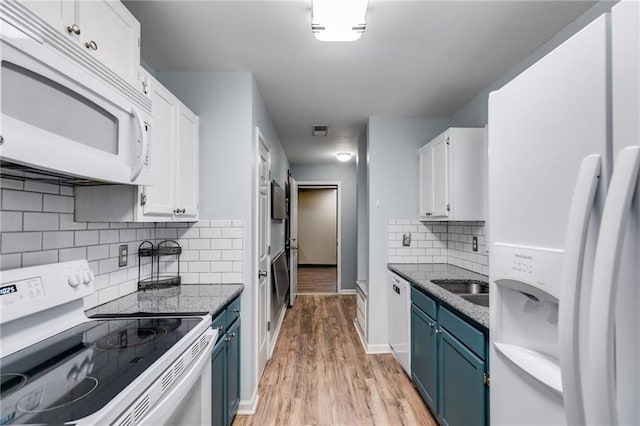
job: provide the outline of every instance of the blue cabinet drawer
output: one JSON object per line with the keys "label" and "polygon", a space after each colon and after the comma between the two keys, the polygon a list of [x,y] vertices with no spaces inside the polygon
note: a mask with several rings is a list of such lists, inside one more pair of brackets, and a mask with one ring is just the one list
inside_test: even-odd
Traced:
{"label": "blue cabinet drawer", "polygon": [[479,357],[480,359],[485,360],[485,337],[483,333],[447,309],[441,306],[439,312],[439,316],[438,320],[441,326],[453,335]]}
{"label": "blue cabinet drawer", "polygon": [[432,318],[437,319],[437,307],[436,303],[433,299],[426,295],[415,287],[411,286],[411,301],[424,312],[431,316]]}
{"label": "blue cabinet drawer", "polygon": [[226,309],[227,313],[227,327],[230,327],[235,320],[240,316],[240,297],[235,298]]}

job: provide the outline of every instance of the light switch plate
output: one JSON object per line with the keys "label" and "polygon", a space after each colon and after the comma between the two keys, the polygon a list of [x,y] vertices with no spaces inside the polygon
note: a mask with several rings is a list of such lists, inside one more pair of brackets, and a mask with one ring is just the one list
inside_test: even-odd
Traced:
{"label": "light switch plate", "polygon": [[410,246],[411,242],[411,234],[409,233],[407,234],[403,234],[403,236],[402,245],[406,247]]}
{"label": "light switch plate", "polygon": [[124,244],[119,246],[119,256],[118,263],[119,267],[122,267],[127,266],[128,262],[128,245]]}
{"label": "light switch plate", "polygon": [[472,250],[475,252],[479,251],[478,250],[478,240],[476,236],[473,236],[472,239]]}

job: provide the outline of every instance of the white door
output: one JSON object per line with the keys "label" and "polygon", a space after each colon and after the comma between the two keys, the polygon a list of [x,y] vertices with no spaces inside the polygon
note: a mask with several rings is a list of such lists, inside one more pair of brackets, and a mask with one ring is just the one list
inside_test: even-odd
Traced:
{"label": "white door", "polygon": [[432,206],[433,170],[433,159],[432,148],[430,145],[422,148],[420,152],[420,180],[419,184],[420,188],[420,209],[419,216],[422,218],[427,218],[433,211]]}
{"label": "white door", "polygon": [[290,216],[289,220],[290,232],[290,283],[290,294],[289,305],[293,307],[297,293],[297,280],[298,258],[298,237],[297,233],[298,223],[298,186],[296,180],[291,177],[290,190]]}
{"label": "white door", "polygon": [[269,185],[270,169],[270,161],[269,152],[259,130],[257,130],[258,159],[257,157],[258,220],[258,305],[258,379],[262,374],[269,356],[268,333],[269,300],[270,292],[269,280],[270,262],[269,244],[270,237],[269,233],[270,197]]}

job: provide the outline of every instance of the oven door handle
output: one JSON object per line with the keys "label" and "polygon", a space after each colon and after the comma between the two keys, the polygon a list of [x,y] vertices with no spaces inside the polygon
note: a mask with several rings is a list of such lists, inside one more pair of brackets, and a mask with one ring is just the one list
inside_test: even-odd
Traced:
{"label": "oven door handle", "polygon": [[148,137],[142,117],[135,106],[131,106],[131,113],[136,121],[138,125],[140,133],[142,144],[141,152],[136,164],[132,169],[130,180],[132,183],[139,176],[143,169],[148,152]]}

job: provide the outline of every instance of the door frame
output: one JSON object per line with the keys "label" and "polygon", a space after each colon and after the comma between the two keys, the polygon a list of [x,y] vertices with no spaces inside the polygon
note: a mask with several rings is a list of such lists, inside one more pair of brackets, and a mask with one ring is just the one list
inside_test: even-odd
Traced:
{"label": "door frame", "polygon": [[341,212],[342,204],[342,181],[305,181],[297,180],[298,190],[308,188],[315,188],[319,189],[327,187],[336,187],[337,191],[337,200],[336,202],[337,206],[336,210],[337,230],[337,261],[336,294],[341,294],[342,290],[341,280],[342,262],[341,254],[342,240]]}
{"label": "door frame", "polygon": [[[271,271],[271,254],[268,252],[267,282],[266,301],[260,301],[260,281],[258,274],[260,267],[259,245],[260,221],[259,213],[260,173],[259,169],[260,163],[260,145],[263,145],[267,153],[267,159],[269,167],[269,175],[271,175],[271,155],[269,147],[259,127],[255,126],[255,131],[253,176],[252,189],[252,220],[253,224],[252,235],[252,277],[250,281],[252,288],[255,292],[254,297],[253,309],[254,313],[254,326],[255,364],[256,390],[262,374],[260,363],[260,303],[265,303],[265,308],[266,322],[270,321]],[[270,247],[271,229],[270,213],[271,211],[271,193],[270,188],[267,191],[267,214],[269,217],[267,221],[266,237]],[[270,344],[269,332],[265,330],[266,336],[267,362],[271,355],[269,350]]]}

